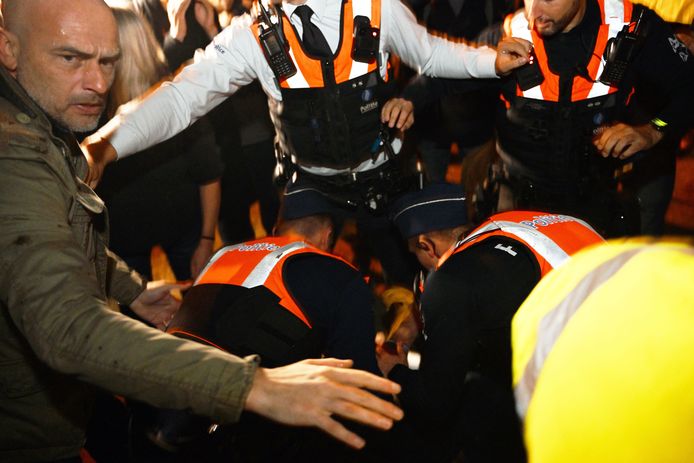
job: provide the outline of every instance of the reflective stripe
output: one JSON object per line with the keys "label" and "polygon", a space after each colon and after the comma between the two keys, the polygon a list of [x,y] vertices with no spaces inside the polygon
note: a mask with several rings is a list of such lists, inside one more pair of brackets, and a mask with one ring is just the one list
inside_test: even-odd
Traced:
{"label": "reflective stripe", "polygon": [[303,74],[300,66],[296,66],[297,60],[295,56],[292,48],[290,46],[289,53],[292,60],[295,64],[297,71],[294,75],[286,79],[285,84],[290,88],[308,88],[309,84]]}
{"label": "reflective stripe", "polygon": [[[517,412],[521,418],[525,419],[529,405],[534,393],[539,376],[546,360],[564,329],[586,300],[595,290],[610,280],[616,274],[634,257],[642,252],[657,251],[657,248],[639,247],[624,252],[608,260],[589,272],[580,281],[556,306],[544,315],[538,324],[537,331],[537,337],[533,352],[523,370],[523,374],[514,389]],[[694,255],[694,250],[679,250],[686,254]]]}
{"label": "reflective stripe", "polygon": [[254,269],[246,278],[241,285],[247,288],[251,288],[263,285],[275,267],[280,261],[282,257],[300,249],[307,248],[307,244],[303,242],[294,242],[269,253],[258,263]]}
{"label": "reflective stripe", "polygon": [[[376,69],[378,65],[378,59],[371,63],[363,63],[352,60],[351,55],[353,43],[353,25],[355,16],[366,16],[376,27],[380,27],[380,0],[344,0],[342,9],[342,28],[340,34],[339,49],[335,51],[333,63],[335,82],[339,84],[364,75]],[[324,86],[322,71],[321,60],[309,57],[303,51],[300,40],[287,17],[284,22],[283,30],[290,45],[290,55],[297,69],[297,73],[291,77],[279,83],[282,88],[319,88]]]}
{"label": "reflective stripe", "polygon": [[[605,96],[618,90],[598,81],[604,67],[603,53],[608,40],[615,37],[624,26],[629,24],[632,10],[632,6],[629,0],[599,0],[599,5],[603,19],[603,23],[598,32],[593,53],[587,68],[591,81],[587,80],[581,76],[574,76],[571,101],[578,101]],[[529,29],[529,24],[522,9],[512,15],[512,19],[505,24],[510,30],[510,35],[528,40],[533,43],[538,61],[545,78],[544,83],[524,91],[517,87],[517,95],[525,98],[548,101],[559,101],[559,76],[551,72],[548,66],[543,39],[535,32]]]}
{"label": "reflective stripe", "polygon": [[500,230],[513,235],[517,237],[529,245],[532,249],[549,263],[554,268],[560,265],[568,259],[569,255],[549,237],[535,229],[529,226],[513,222],[505,221],[495,221],[477,230],[466,238],[461,244],[463,244],[474,239],[481,234],[496,230]]}

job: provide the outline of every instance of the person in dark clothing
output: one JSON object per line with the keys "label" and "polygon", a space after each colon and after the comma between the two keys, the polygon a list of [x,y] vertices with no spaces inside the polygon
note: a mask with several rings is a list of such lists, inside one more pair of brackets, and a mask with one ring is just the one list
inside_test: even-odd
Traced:
{"label": "person in dark clothing", "polygon": [[[162,245],[177,280],[186,280],[196,276],[212,254],[220,199],[219,180],[224,169],[211,126],[207,118],[203,118],[177,136],[147,150],[147,156],[135,156],[109,168],[97,190],[109,207],[113,225],[110,238],[112,247],[132,268],[151,279],[150,253],[155,245]],[[114,8],[119,30],[122,59],[116,66],[116,77],[109,97],[108,116],[114,115],[118,107],[139,96],[166,75],[166,66],[149,24],[131,9]]]}
{"label": "person in dark clothing", "polygon": [[379,346],[378,359],[382,371],[403,387],[398,397],[407,415],[393,441],[407,441],[406,445],[395,444],[405,461],[451,461],[460,451],[465,462],[524,461],[525,456],[519,424],[515,413],[511,377],[510,325],[514,313],[542,276],[582,247],[603,240],[598,234],[583,222],[568,216],[557,216],[535,212],[513,212],[496,215],[473,231],[467,221],[464,193],[460,186],[445,184],[432,184],[399,200],[393,207],[394,221],[423,266],[432,271],[426,281],[421,299],[424,339],[419,370],[408,370],[406,359],[407,349],[400,346],[396,355]]}
{"label": "person in dark clothing", "polygon": [[[373,297],[368,286],[355,268],[339,257],[330,254],[335,242],[334,214],[337,206],[315,190],[302,190],[289,195],[283,203],[276,235],[223,248],[213,258],[184,298],[181,310],[168,326],[167,333],[203,342],[243,356],[253,353],[260,355],[262,366],[279,366],[303,359],[324,356],[346,356],[354,360],[354,367],[380,375],[373,347],[374,335]],[[221,429],[213,437],[203,432],[210,424],[180,412],[163,411],[151,434],[160,446],[169,448],[190,440],[193,444],[181,445],[177,455],[165,454],[161,459],[176,458],[181,461],[199,461],[201,453],[215,459],[225,455],[235,461],[303,461],[327,458],[333,461],[362,461],[365,456],[356,454],[311,430],[290,429],[265,420],[246,416],[239,427]],[[153,461],[157,458],[149,454],[143,460]]]}
{"label": "person in dark clothing", "polygon": [[[433,98],[416,107],[415,118],[416,122],[409,134],[416,136],[418,148],[427,178],[429,182],[444,182],[451,157],[451,144],[456,143],[461,159],[469,153],[476,152],[479,147],[493,138],[495,92],[499,92],[494,85],[480,85],[463,93],[452,94],[445,98]],[[473,41],[485,28],[502,20],[505,15],[515,9],[505,0],[431,0],[424,2],[411,2],[416,15],[429,30],[453,40]],[[409,92],[424,92],[435,95],[436,91],[427,87],[439,85],[441,79],[420,74],[413,78],[408,84],[403,93],[404,98],[409,99]]]}

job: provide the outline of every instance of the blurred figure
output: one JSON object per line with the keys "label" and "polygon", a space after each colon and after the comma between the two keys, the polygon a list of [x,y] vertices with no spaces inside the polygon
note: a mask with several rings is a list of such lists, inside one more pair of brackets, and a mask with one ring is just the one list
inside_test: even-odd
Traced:
{"label": "blurred figure", "polygon": [[543,276],[568,260],[569,256],[585,246],[604,241],[597,233],[580,220],[570,217],[527,211],[515,211],[495,215],[474,230],[467,220],[465,199],[462,187],[448,184],[432,184],[418,192],[405,195],[393,205],[393,220],[422,265],[432,272],[425,281],[421,298],[424,342],[421,347],[421,360],[418,371],[407,369],[406,350],[399,346],[396,353],[380,347],[377,352],[380,369],[403,388],[398,397],[407,415],[400,428],[405,435],[394,437],[394,445],[406,461],[449,461],[460,452],[465,462],[523,462],[525,457],[518,420],[515,414],[511,381],[511,353],[510,322],[515,312],[532,289]]}
{"label": "blurred figure", "polygon": [[[196,277],[212,254],[220,200],[220,179],[223,167],[210,125],[204,119],[174,138],[147,150],[147,156],[136,156],[113,165],[106,172],[98,191],[108,205],[113,223],[110,246],[132,267],[151,278],[150,256],[152,247],[159,244],[164,249],[176,278],[185,280]],[[163,54],[146,22],[131,9],[114,8],[119,30],[122,57],[116,66],[116,73],[107,108],[109,118],[117,113],[118,107],[141,96],[150,88],[168,75]]]}
{"label": "blurred figure", "polygon": [[578,253],[572,260],[543,279],[520,308],[513,320],[513,379],[519,415],[524,419],[525,438],[530,462],[595,463],[651,461],[674,462],[694,462],[694,440],[692,436],[694,421],[694,365],[692,361],[694,314],[694,247],[683,243],[639,239],[609,242]]}

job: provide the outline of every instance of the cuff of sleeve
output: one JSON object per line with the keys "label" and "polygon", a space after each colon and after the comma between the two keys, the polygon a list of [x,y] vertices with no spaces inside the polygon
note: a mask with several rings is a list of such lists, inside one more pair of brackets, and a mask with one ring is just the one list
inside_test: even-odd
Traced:
{"label": "cuff of sleeve", "polygon": [[499,78],[496,72],[496,59],[497,55],[495,51],[488,49],[488,52],[481,53],[479,57],[478,66],[481,71],[482,75],[475,77],[486,78]]}
{"label": "cuff of sleeve", "polygon": [[228,368],[225,373],[230,377],[220,383],[224,385],[219,395],[219,400],[215,406],[213,417],[219,420],[220,424],[237,423],[245,407],[246,401],[251,389],[257,368],[260,366],[260,357],[256,355],[244,357],[244,368],[240,371],[236,366]]}

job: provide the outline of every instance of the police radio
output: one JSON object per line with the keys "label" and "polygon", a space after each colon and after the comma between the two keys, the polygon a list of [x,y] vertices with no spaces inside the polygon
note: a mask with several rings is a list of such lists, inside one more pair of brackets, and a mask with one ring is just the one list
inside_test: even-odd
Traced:
{"label": "police radio", "polygon": [[629,64],[630,64],[638,50],[644,38],[640,35],[641,29],[641,20],[643,16],[644,10],[642,9],[633,31],[629,32],[629,25],[625,25],[619,33],[614,37],[608,40],[603,57],[605,61],[604,69],[598,80],[605,85],[618,87],[623,79]]}
{"label": "police radio", "polygon": [[259,40],[268,63],[278,80],[284,79],[292,76],[296,74],[297,70],[289,54],[289,45],[284,36],[282,25],[283,17],[283,13],[279,5],[274,5],[273,8],[276,12],[277,21],[274,24],[271,20],[269,12],[263,5],[262,0],[258,0],[261,17],[259,18]]}
{"label": "police radio", "polygon": [[536,54],[533,48],[528,59],[528,63],[518,68],[515,72],[517,83],[520,89],[524,91],[528,90],[541,84],[544,80],[544,76],[539,66]]}
{"label": "police radio", "polygon": [[379,49],[380,31],[378,28],[372,27],[368,17],[359,15],[354,18],[354,31],[353,36],[352,59],[359,62],[370,63],[376,60]]}

